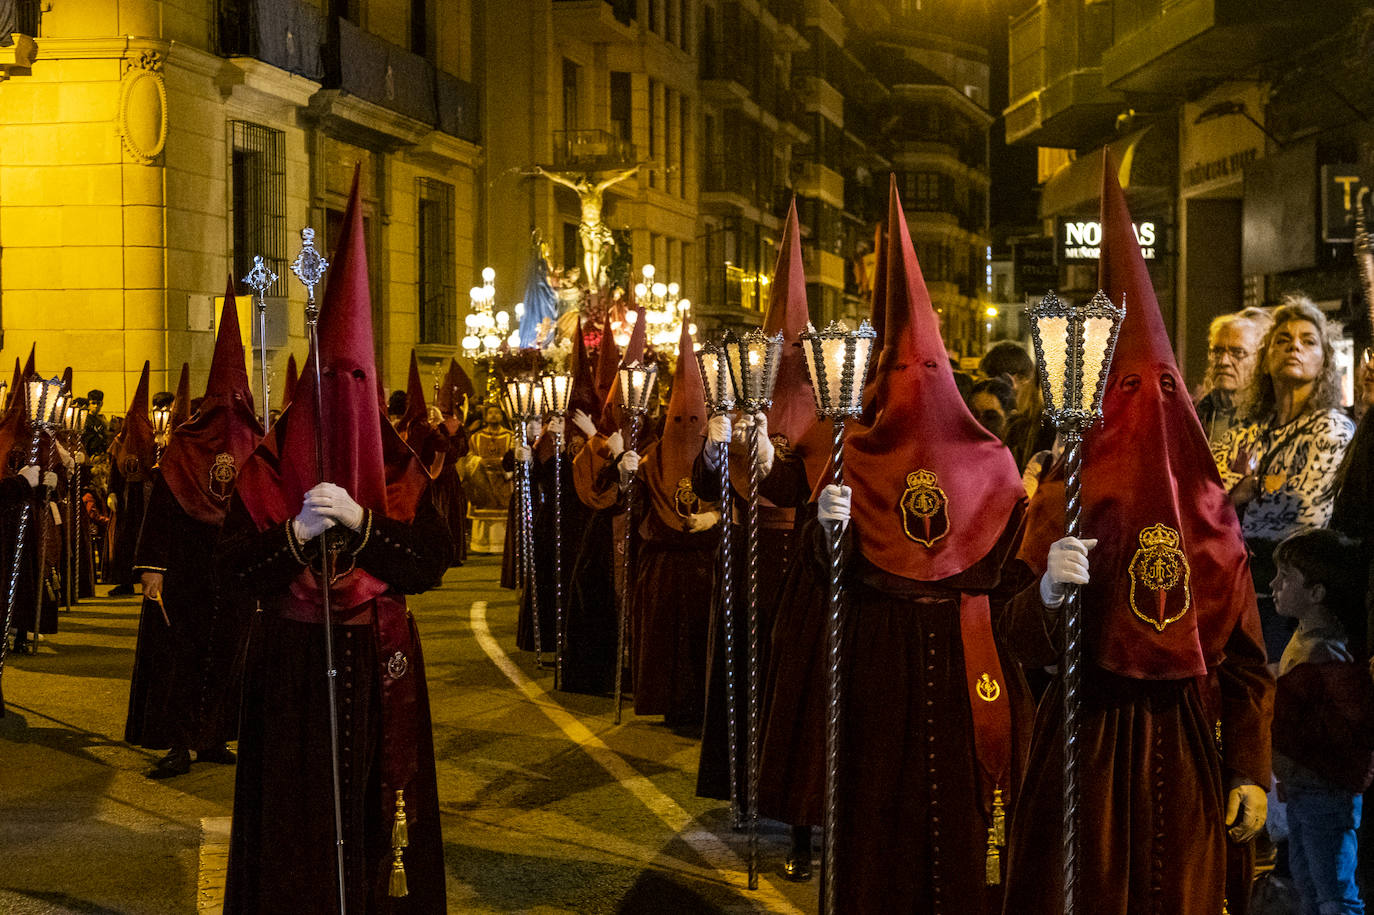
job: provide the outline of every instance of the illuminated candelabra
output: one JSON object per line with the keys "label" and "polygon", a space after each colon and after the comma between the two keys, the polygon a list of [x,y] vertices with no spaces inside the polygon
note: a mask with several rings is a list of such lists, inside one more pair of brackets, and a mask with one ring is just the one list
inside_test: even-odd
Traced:
{"label": "illuminated candelabra", "polygon": [[[645,264],[641,270],[642,281],[635,285],[635,302],[644,309],[646,340],[656,351],[676,353],[680,336],[679,330],[683,316],[690,313],[691,301],[680,295],[680,285],[675,282],[664,283],[656,280],[656,268],[651,264]],[[635,318],[627,316],[628,322],[625,330],[627,336]],[[689,325],[689,332],[695,336],[697,330],[695,325]]]}
{"label": "illuminated candelabra", "polygon": [[[489,361],[499,353],[503,345],[516,346],[516,333],[511,324],[510,312],[496,309],[495,270],[489,266],[482,270],[482,285],[470,288],[470,312],[465,318],[466,333],[461,342],[464,355],[479,361]],[[517,324],[523,313],[523,303],[517,303],[513,309]]]}

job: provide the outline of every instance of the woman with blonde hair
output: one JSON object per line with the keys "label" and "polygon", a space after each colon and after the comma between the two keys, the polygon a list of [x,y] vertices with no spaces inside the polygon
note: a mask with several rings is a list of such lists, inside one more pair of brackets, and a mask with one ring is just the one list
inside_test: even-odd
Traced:
{"label": "woman with blonde hair", "polygon": [[1249,551],[1269,659],[1275,662],[1292,634],[1292,622],[1276,615],[1269,585],[1274,573],[1272,554],[1276,544],[1301,528],[1326,526],[1331,517],[1337,472],[1355,427],[1341,408],[1341,391],[1334,349],[1323,312],[1306,296],[1289,294],[1274,311],[1272,325],[1261,342],[1256,368],[1242,399],[1243,422],[1232,428],[1213,450],[1218,469],[1239,515]]}

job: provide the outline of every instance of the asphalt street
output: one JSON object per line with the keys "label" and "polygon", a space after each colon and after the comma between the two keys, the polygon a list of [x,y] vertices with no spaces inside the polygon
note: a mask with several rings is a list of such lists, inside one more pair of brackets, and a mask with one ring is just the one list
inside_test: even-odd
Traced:
{"label": "asphalt street", "polygon": [[[697,742],[674,734],[657,719],[638,719],[627,709],[623,726],[613,726],[611,699],[552,692],[552,672],[536,670],[533,655],[515,650],[515,593],[498,588],[499,558],[475,556],[467,566],[450,572],[441,588],[411,601],[424,644],[433,716],[450,911],[468,913],[638,913],[815,912],[816,884],[789,884],[779,874],[787,842],[781,826],[765,824],[760,888],[746,889],[743,836],[730,830],[726,805],[694,798]],[[187,913],[219,911],[233,792],[234,766],[196,763],[189,774],[157,783],[143,775],[159,754],[132,748],[122,741],[135,644],[139,599],[88,600],[61,615],[60,632],[41,642],[37,656],[9,656],[3,676],[8,713],[0,722],[0,913]]]}

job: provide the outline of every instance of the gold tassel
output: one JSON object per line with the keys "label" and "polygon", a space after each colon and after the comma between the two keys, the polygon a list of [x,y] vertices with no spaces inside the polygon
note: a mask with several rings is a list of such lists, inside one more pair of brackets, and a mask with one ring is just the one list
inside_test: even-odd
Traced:
{"label": "gold tassel", "polygon": [[985,885],[990,886],[1000,885],[1002,879],[999,847],[996,838],[995,829],[988,828],[987,849],[985,864]]}
{"label": "gold tassel", "polygon": [[392,839],[392,850],[393,856],[389,884],[389,895],[395,898],[408,896],[408,888],[403,859],[403,851],[408,845],[408,823],[403,792],[397,789],[396,794]]}
{"label": "gold tassel", "polygon": [[408,847],[408,823],[403,792],[402,790],[396,790],[395,811],[392,838],[392,849]]}
{"label": "gold tassel", "polygon": [[394,858],[392,863],[389,884],[389,896],[396,898],[408,896],[408,888],[406,875],[402,858],[403,850],[396,847],[393,851]]}
{"label": "gold tassel", "polygon": [[1006,839],[1005,813],[1002,789],[996,788],[994,792],[992,819],[992,831],[995,842],[998,847],[1006,847]]}

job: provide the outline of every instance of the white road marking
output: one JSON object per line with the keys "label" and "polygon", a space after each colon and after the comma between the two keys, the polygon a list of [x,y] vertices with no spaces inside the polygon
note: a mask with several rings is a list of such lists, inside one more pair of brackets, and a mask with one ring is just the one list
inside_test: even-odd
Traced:
{"label": "white road marking", "polygon": [[766,911],[802,915],[801,910],[788,901],[764,875],[759,874],[759,889],[747,891],[746,863],[721,839],[697,823],[695,818],[609,747],[580,720],[561,706],[540,684],[527,678],[491,634],[486,621],[487,601],[472,602],[470,609],[471,628],[478,645],[518,690],[574,743],[582,749],[613,778],[633,795],[675,834],[688,844],[730,884],[748,893],[748,899],[759,901]]}
{"label": "white road marking", "polygon": [[223,909],[227,872],[231,817],[202,817],[198,868],[197,913],[221,913]]}

